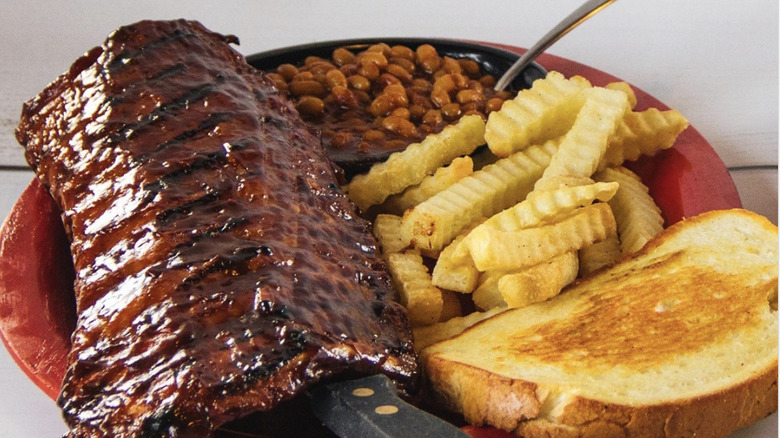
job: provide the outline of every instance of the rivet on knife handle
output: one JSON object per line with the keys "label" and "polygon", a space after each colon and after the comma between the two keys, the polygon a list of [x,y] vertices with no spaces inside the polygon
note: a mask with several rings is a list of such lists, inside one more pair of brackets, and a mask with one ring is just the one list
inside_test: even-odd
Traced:
{"label": "rivet on knife handle", "polygon": [[364,438],[375,437],[398,438],[418,437],[443,438],[467,438],[469,436],[453,425],[437,417],[407,403],[398,397],[391,381],[385,375],[375,375],[370,377],[318,386],[311,391],[313,413],[329,428],[342,438]]}

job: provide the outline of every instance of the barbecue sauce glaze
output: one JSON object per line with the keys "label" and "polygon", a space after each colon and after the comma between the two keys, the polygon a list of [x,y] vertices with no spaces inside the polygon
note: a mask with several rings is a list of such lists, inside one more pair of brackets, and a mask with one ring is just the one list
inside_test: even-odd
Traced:
{"label": "barbecue sauce glaze", "polygon": [[408,394],[417,390],[418,366],[404,309],[398,304],[367,222],[359,218],[338,185],[339,180],[318,139],[267,78],[257,72],[230,45],[236,38],[210,32],[197,22],[179,21],[143,21],[117,30],[101,46],[90,51],[24,107],[17,135],[30,165],[62,211],[63,224],[70,239],[76,277],[77,324],[59,401],[73,437],[206,437],[221,424],[259,410],[268,410],[317,382],[338,375],[386,373]]}

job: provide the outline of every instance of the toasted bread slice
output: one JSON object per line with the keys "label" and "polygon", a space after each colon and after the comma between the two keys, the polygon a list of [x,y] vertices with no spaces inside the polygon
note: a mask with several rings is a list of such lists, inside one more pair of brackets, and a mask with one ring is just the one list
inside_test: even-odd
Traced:
{"label": "toasted bread slice", "polygon": [[457,336],[423,349],[422,358],[432,394],[438,403],[465,416],[473,425],[489,424],[525,437],[721,437],[777,411],[778,343],[777,289],[778,285],[778,228],[761,216],[739,209],[705,213],[677,224],[660,233],[640,251],[577,282],[560,295],[545,302],[503,312],[469,328]]}

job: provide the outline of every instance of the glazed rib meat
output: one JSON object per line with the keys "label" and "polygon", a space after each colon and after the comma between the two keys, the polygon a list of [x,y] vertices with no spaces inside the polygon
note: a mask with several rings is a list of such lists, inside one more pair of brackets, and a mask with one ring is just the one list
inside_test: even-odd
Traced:
{"label": "glazed rib meat", "polygon": [[289,102],[230,45],[236,38],[210,32],[197,22],[179,21],[145,21],[116,30],[101,47],[92,49],[34,99],[25,104],[17,136],[36,175],[60,207],[71,245],[76,277],[77,324],[59,401],[72,437],[207,437],[219,425],[257,410],[269,410],[317,382],[337,376],[383,373],[394,379],[403,391],[414,392],[419,371],[404,310],[397,302],[367,222],[358,217],[338,185],[338,177],[314,133],[305,126]]}

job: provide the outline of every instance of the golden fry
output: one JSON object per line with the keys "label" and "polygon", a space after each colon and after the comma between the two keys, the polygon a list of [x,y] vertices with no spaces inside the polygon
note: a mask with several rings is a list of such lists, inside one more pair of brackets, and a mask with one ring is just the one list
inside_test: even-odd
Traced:
{"label": "golden fry", "polygon": [[477,284],[480,274],[473,262],[470,258],[458,258],[454,257],[456,249],[467,233],[471,231],[477,224],[468,228],[453,240],[454,241],[443,249],[433,269],[432,276],[432,281],[435,286],[452,291],[463,293],[469,293],[473,291]]}
{"label": "golden fry", "polygon": [[388,214],[380,214],[375,218],[374,223],[373,232],[380,246],[382,253],[385,254],[401,252],[408,247],[410,242],[404,241],[401,232],[401,217]]}
{"label": "golden fry", "polygon": [[592,245],[581,248],[578,253],[579,259],[579,276],[584,276],[601,268],[607,266],[614,264],[621,255],[620,243],[616,234]]}
{"label": "golden fry", "polygon": [[366,211],[370,206],[382,203],[388,196],[398,193],[413,185],[419,184],[427,175],[431,174],[438,168],[452,161],[457,157],[469,154],[484,143],[485,123],[479,115],[463,116],[455,125],[450,125],[438,134],[430,135],[420,143],[411,144],[404,150],[393,154],[384,162],[375,164],[367,173],[355,176],[346,188],[349,197],[362,211]]}
{"label": "golden fry", "polygon": [[[478,227],[485,228],[491,228],[503,231],[516,231],[526,228],[537,226],[544,222],[550,222],[569,214],[577,208],[587,206],[597,200],[604,201],[611,199],[618,189],[618,183],[607,184],[594,182],[588,178],[575,177],[577,184],[555,184],[556,190],[544,188],[532,191],[525,200],[491,217]],[[468,236],[452,244],[453,249],[447,253],[451,263],[458,265],[470,265],[474,263],[468,255],[468,248],[467,241],[472,237]],[[548,182],[557,181],[559,177],[547,178]],[[563,178],[568,181],[573,178]]]}
{"label": "golden fry", "polygon": [[537,264],[561,254],[578,249],[604,239],[616,233],[615,219],[609,206],[603,203],[598,203],[577,210],[567,217],[557,222],[536,227],[523,229],[518,231],[502,231],[480,226],[472,231],[465,242],[476,267],[481,271],[494,270],[513,270]]}
{"label": "golden fry", "polygon": [[472,299],[477,309],[484,311],[496,308],[506,308],[507,304],[504,300],[498,287],[498,281],[508,272],[501,270],[489,270],[480,274],[478,285],[472,294]]}
{"label": "golden fry", "polygon": [[408,188],[402,193],[390,196],[380,207],[380,211],[400,216],[409,208],[422,202],[433,196],[473,173],[473,160],[469,157],[457,157],[447,166],[441,167],[432,175],[426,176],[420,184]]}
{"label": "golden fry", "polygon": [[553,221],[558,217],[565,216],[576,209],[592,204],[596,200],[605,202],[612,198],[618,189],[618,183],[594,182],[590,184],[567,187],[556,190],[533,190],[525,200],[495,215],[485,222],[482,226],[490,226],[505,231],[513,231],[535,226],[545,221]]}
{"label": "golden fry", "polygon": [[647,241],[663,229],[664,220],[660,209],[655,203],[647,188],[636,174],[623,167],[609,168],[593,176],[600,181],[613,181],[619,183],[620,187],[615,195],[609,202],[615,216],[622,253],[626,254],[635,252],[643,247]]}
{"label": "golden fry", "polygon": [[504,102],[501,109],[489,115],[486,127],[485,138],[491,151],[499,157],[506,157],[531,145],[539,144],[562,135],[570,128],[584,100],[580,92],[591,85],[582,78],[565,79],[559,72],[549,72],[546,78],[535,81],[530,89],[520,91],[515,99]]}
{"label": "golden fry", "polygon": [[556,295],[567,285],[576,279],[579,265],[576,251],[570,251],[516,273],[510,273],[503,276],[498,280],[498,289],[504,302],[511,308],[522,307],[538,302],[543,301]]}
{"label": "golden fry", "polygon": [[626,82],[620,81],[616,81],[618,82],[613,82],[606,85],[605,88],[616,90],[624,92],[627,96],[630,108],[632,109],[636,106],[637,102],[637,98],[635,93],[631,85]]}
{"label": "golden fry", "polygon": [[687,119],[675,110],[660,111],[654,108],[639,112],[627,112],[611,139],[606,152],[599,166],[599,171],[609,167],[616,167],[621,165],[626,161],[636,160],[641,156],[651,156],[661,150],[667,149],[673,146],[679,134],[689,126]]}
{"label": "golden fry", "polygon": [[388,269],[395,289],[399,294],[401,304],[406,307],[411,326],[429,325],[439,321],[443,307],[442,292],[431,284],[431,278],[421,256],[413,251],[409,251],[401,253],[392,253],[387,256]]}
{"label": "golden fry", "polygon": [[571,188],[579,186],[585,186],[595,183],[591,178],[582,176],[564,175],[558,175],[556,176],[549,176],[538,181],[537,182],[534,187],[534,191],[557,190]]}
{"label": "golden fry", "polygon": [[564,176],[589,177],[595,172],[605,153],[610,139],[623,117],[629,111],[628,98],[624,92],[602,88],[590,88],[582,91],[585,101],[571,129],[565,134],[558,151],[543,174],[541,181],[552,176]]}
{"label": "golden fry", "polygon": [[535,181],[540,177],[558,148],[558,142],[554,140],[539,146],[530,147],[507,158],[500,160],[465,178],[406,212],[403,217],[402,230],[404,238],[412,242],[415,247],[425,249],[440,249],[449,244],[456,235],[467,226],[480,218],[490,216],[521,201],[531,190]]}

